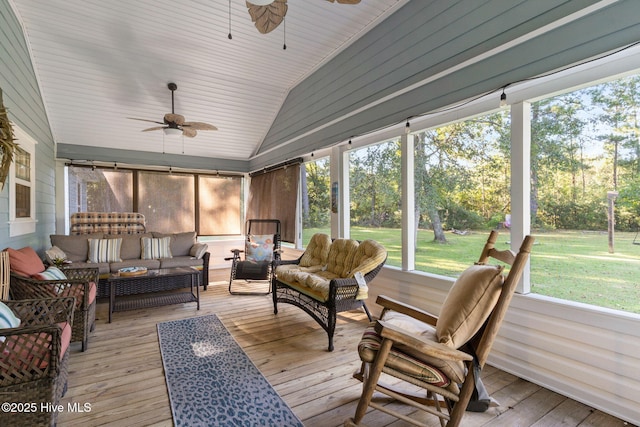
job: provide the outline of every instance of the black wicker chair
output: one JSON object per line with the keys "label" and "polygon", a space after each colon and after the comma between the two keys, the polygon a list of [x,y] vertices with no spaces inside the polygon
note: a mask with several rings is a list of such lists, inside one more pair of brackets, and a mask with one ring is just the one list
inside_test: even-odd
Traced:
{"label": "black wicker chair", "polygon": [[[229,284],[229,293],[235,295],[265,295],[271,292],[274,269],[279,261],[281,245],[280,235],[281,225],[278,219],[248,219],[246,226],[246,234],[245,249],[232,249],[233,256],[224,259],[232,262]],[[258,281],[267,283],[267,290],[262,292],[252,291],[239,291],[233,290],[233,285],[240,286],[239,280],[244,280],[245,283]],[[244,261],[240,254],[244,252]]]}

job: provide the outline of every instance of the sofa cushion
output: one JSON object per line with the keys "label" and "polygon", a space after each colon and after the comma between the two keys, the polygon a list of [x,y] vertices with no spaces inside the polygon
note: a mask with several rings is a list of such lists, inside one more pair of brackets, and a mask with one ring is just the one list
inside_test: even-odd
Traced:
{"label": "sofa cushion", "polygon": [[337,277],[345,278],[349,276],[354,257],[359,244],[358,241],[350,239],[335,239],[331,244],[327,260],[327,266],[326,270],[337,275]]}
{"label": "sofa cushion", "polygon": [[160,268],[186,267],[194,266],[195,267],[203,265],[203,261],[204,260],[189,256],[178,256],[180,257],[164,258],[159,260],[160,264]]}
{"label": "sofa cushion", "polygon": [[195,231],[188,232],[182,232],[170,234],[160,233],[156,232],[152,232],[154,238],[171,237],[170,246],[172,256],[185,256],[189,255],[190,250],[192,246],[196,243],[196,238],[197,236]]}
{"label": "sofa cushion", "polygon": [[300,259],[299,264],[300,266],[305,267],[320,265],[326,265],[331,243],[331,238],[327,234],[319,233],[315,233],[311,238],[303,254]]}
{"label": "sofa cushion", "polygon": [[364,240],[359,244],[353,259],[352,264],[349,270],[349,277],[354,277],[355,273],[359,272],[364,275],[375,269],[379,265],[384,262],[387,256],[387,253],[385,248],[377,242],[373,240]]}
{"label": "sofa cushion", "polygon": [[115,239],[120,238],[122,239],[122,243],[120,251],[120,257],[122,260],[135,259],[140,259],[141,255],[141,237],[152,237],[152,233],[144,233],[142,234],[108,234],[103,237],[109,239]]}
{"label": "sofa cushion", "polygon": [[5,249],[9,255],[9,263],[11,271],[24,276],[29,277],[37,273],[39,273],[45,270],[45,266],[33,248],[29,247],[24,247],[17,250],[10,248]]}
{"label": "sofa cushion", "polygon": [[195,243],[191,248],[189,252],[189,256],[191,257],[195,257],[197,259],[202,259],[202,258],[208,249],[208,245],[205,243]]}
{"label": "sofa cushion", "polygon": [[504,280],[502,273],[504,267],[495,265],[473,265],[465,270],[458,278],[450,290],[441,308],[440,315],[436,324],[436,334],[439,342],[457,349],[471,339],[487,319],[498,300]]}
{"label": "sofa cushion", "polygon": [[89,253],[87,261],[91,263],[110,262],[119,262],[122,260],[120,256],[120,251],[122,243],[122,238],[117,238],[115,239],[88,239],[89,249]]}
{"label": "sofa cushion", "polygon": [[106,262],[102,263],[77,262],[76,262],[68,266],[70,268],[98,268],[99,274],[102,275],[106,274],[110,272],[110,263]]}
{"label": "sofa cushion", "polygon": [[91,233],[93,234],[79,235],[72,235],[68,236],[64,235],[50,235],[50,238],[52,246],[56,246],[62,250],[66,255],[68,260],[72,262],[86,262],[88,258],[88,239],[102,239],[104,235],[101,233]]}
{"label": "sofa cushion", "polygon": [[32,275],[33,279],[45,281],[56,280],[66,280],[67,278],[65,274],[56,266],[49,266],[45,271]]}
{"label": "sofa cushion", "polygon": [[151,238],[145,237],[141,238],[141,259],[152,259],[171,258],[172,254],[170,246],[171,241],[171,237],[167,236],[166,237],[156,238]]}

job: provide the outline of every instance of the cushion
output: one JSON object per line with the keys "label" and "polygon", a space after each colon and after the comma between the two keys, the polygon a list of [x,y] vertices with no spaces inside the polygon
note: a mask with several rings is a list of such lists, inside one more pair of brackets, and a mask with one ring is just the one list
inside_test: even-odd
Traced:
{"label": "cushion", "polygon": [[93,263],[116,262],[122,261],[120,253],[122,242],[122,238],[115,239],[88,239],[89,251],[88,262]]}
{"label": "cushion", "polygon": [[190,231],[188,232],[183,232],[168,234],[153,232],[153,238],[159,238],[170,237],[171,239],[170,248],[172,256],[189,256],[190,250],[192,246],[196,243],[196,239],[197,235],[195,231]]}
{"label": "cushion", "polygon": [[42,261],[33,248],[29,247],[25,247],[17,250],[10,248],[6,249],[9,254],[10,269],[16,273],[24,276],[29,277],[37,273],[44,271],[45,267]]}
{"label": "cushion", "polygon": [[204,255],[205,253],[208,249],[208,245],[204,243],[195,243],[191,248],[189,252],[189,255],[198,259],[201,259]]}
{"label": "cushion", "polygon": [[145,237],[141,238],[141,259],[151,259],[172,258],[171,246],[171,237],[167,236],[168,237],[156,238],[151,238]]}
{"label": "cushion", "polygon": [[51,265],[55,264],[56,259],[57,260],[66,260],[67,256],[63,250],[56,246],[53,246],[53,247],[45,251],[45,257],[48,263]]}
{"label": "cushion", "polygon": [[387,256],[387,252],[385,248],[377,242],[373,240],[364,240],[359,245],[354,256],[351,267],[350,268],[349,277],[354,277],[355,273],[359,272],[364,275],[374,270],[379,265],[385,261]]}
{"label": "cushion", "polygon": [[46,281],[53,280],[66,280],[67,278],[65,274],[56,266],[49,266],[45,271],[32,275],[33,279]]}
{"label": "cushion", "polygon": [[249,235],[249,241],[246,248],[246,260],[258,262],[263,261],[271,262],[273,257],[274,239],[274,234],[267,235]]}
{"label": "cushion", "polygon": [[152,237],[152,233],[146,233],[142,234],[136,234],[126,235],[107,234],[103,238],[112,239],[122,238],[122,243],[120,251],[120,257],[122,260],[135,259],[140,259],[141,251],[141,237]]}
{"label": "cushion", "polygon": [[358,240],[346,239],[336,239],[332,242],[327,259],[327,271],[334,273],[338,277],[345,278],[349,277],[350,271],[356,251],[359,245]]}
{"label": "cushion", "polygon": [[322,233],[316,233],[311,238],[299,262],[300,267],[307,267],[326,264],[331,244],[331,237]]}
{"label": "cushion", "polygon": [[[429,364],[402,351],[395,346],[391,348],[386,365],[394,369],[405,373],[420,380],[434,385],[440,387],[446,387],[451,383],[450,379],[442,372],[437,368]],[[375,330],[375,323],[371,323],[366,329],[358,346],[358,350],[361,360],[370,363],[374,361],[381,344],[382,338]]]}
{"label": "cushion", "polygon": [[471,339],[484,323],[490,314],[498,300],[504,280],[502,273],[504,267],[495,265],[473,265],[465,270],[458,278],[450,290],[442,306],[436,326],[436,334],[438,341],[457,349]]}
{"label": "cushion", "polygon": [[103,233],[92,233],[94,234],[74,235],[69,236],[65,235],[50,235],[50,238],[52,246],[56,246],[62,250],[66,255],[68,260],[74,263],[77,262],[86,262],[88,258],[88,239],[103,239]]}
{"label": "cushion", "polygon": [[[20,326],[20,319],[16,317],[12,310],[7,306],[4,303],[0,302],[0,329],[13,328]],[[0,341],[5,341],[5,337],[0,335]]]}

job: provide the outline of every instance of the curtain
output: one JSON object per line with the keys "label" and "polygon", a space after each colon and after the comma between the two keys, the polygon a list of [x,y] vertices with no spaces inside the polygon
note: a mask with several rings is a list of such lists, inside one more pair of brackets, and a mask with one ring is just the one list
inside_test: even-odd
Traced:
{"label": "curtain", "polygon": [[300,164],[295,164],[269,172],[259,173],[252,176],[249,191],[247,214],[247,219],[278,219],[281,223],[281,240],[287,242],[295,242],[295,234],[296,212],[299,179],[300,175]]}

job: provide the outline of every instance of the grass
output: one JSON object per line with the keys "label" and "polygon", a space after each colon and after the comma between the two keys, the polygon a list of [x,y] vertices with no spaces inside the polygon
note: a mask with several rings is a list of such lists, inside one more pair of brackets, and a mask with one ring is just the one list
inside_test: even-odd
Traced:
{"label": "grass", "polygon": [[[533,233],[536,239],[531,255],[531,292],[578,302],[636,313],[640,313],[640,245],[633,244],[636,232],[615,234],[614,253],[609,253],[607,232],[554,231]],[[415,256],[416,270],[455,277],[476,260],[488,235],[488,231],[477,231],[462,235],[446,233],[447,244],[433,242],[433,232],[421,229],[418,234],[418,246]],[[388,265],[401,266],[401,229],[379,228],[372,229],[351,227],[351,237],[357,239],[373,239],[384,245],[388,252]],[[498,248],[509,248],[510,234],[502,231],[497,242]],[[328,233],[328,230],[311,229],[304,232],[305,243],[315,231]]]}

